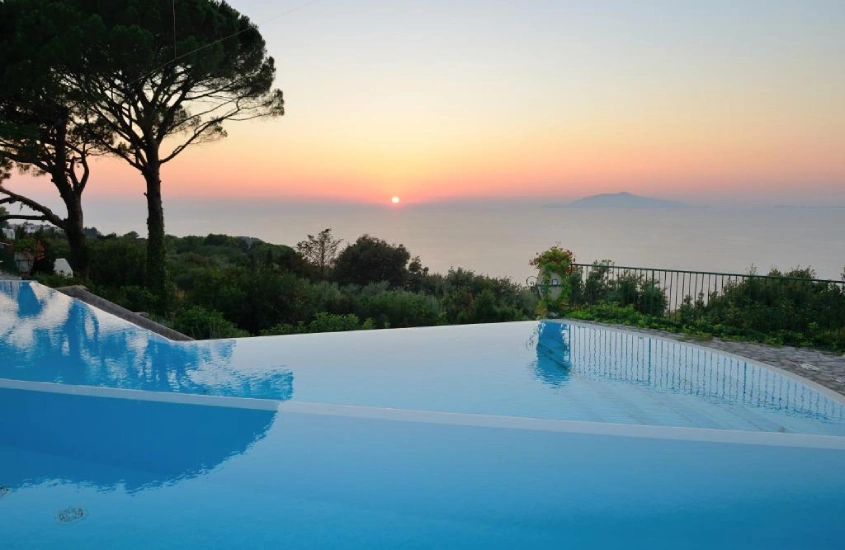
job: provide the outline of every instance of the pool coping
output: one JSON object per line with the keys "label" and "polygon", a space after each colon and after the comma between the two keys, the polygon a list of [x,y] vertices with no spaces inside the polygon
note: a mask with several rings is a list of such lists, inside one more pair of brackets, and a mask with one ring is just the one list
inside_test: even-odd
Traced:
{"label": "pool coping", "polygon": [[274,411],[279,413],[364,419],[370,420],[408,422],[481,428],[502,429],[588,435],[748,445],[811,448],[845,451],[845,436],[749,431],[599,422],[451,412],[352,405],[341,405],[302,401],[288,401],[139,390],[63,384],[50,382],[27,382],[0,378],[0,389],[152,402]]}
{"label": "pool coping", "polygon": [[146,317],[107,300],[91,292],[85,287],[80,285],[55,288],[48,287],[55,291],[119,318],[140,328],[156,334],[174,342],[194,341],[194,339],[190,337],[154,321]]}

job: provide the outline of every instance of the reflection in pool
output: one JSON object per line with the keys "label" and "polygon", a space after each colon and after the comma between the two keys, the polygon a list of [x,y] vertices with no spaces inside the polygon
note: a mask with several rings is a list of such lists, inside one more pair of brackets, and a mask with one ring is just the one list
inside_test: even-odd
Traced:
{"label": "reflection in pool", "polygon": [[564,324],[552,322],[540,322],[536,334],[529,339],[527,345],[534,348],[536,352],[535,372],[537,377],[545,383],[553,387],[559,387],[566,383],[570,377],[572,364],[571,360],[569,336],[569,326]]}
{"label": "reflection in pool", "polygon": [[[243,453],[264,436],[274,421],[276,410],[214,406],[195,406],[179,403],[5,389],[0,388],[0,418],[16,420],[12,422],[0,422],[0,444],[34,452],[30,455],[14,454],[2,462],[2,483],[10,490],[57,480],[71,480],[75,483],[95,486],[103,490],[121,487],[130,492],[187,479],[210,471],[232,457]],[[65,457],[60,461],[51,460],[55,456]]]}
{"label": "reflection in pool", "polygon": [[139,328],[113,316],[37,284],[8,282],[0,284],[0,378],[164,392],[173,392],[240,397],[260,397],[281,400],[291,399],[293,389],[293,376],[290,370],[280,367],[268,367],[258,375],[251,376],[228,367],[235,341],[221,341],[176,343]]}
{"label": "reflection in pool", "polygon": [[655,391],[685,394],[724,403],[738,403],[755,407],[786,411],[829,421],[845,421],[845,407],[842,402],[832,399],[797,379],[742,358],[671,340],[647,337],[630,331],[613,330],[587,325],[576,325],[551,321],[540,322],[536,333],[527,342],[537,350],[536,374],[538,378],[551,386],[560,386],[573,376],[587,380],[602,380],[629,383]]}

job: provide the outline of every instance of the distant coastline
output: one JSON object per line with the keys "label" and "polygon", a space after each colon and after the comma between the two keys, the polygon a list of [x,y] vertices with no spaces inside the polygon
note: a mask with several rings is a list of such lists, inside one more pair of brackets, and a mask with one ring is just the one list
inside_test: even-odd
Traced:
{"label": "distant coastline", "polygon": [[667,200],[641,196],[626,192],[601,194],[588,196],[568,203],[547,203],[542,206],[545,208],[569,208],[592,209],[620,208],[655,209],[653,208],[666,209],[691,208],[691,206],[683,202]]}

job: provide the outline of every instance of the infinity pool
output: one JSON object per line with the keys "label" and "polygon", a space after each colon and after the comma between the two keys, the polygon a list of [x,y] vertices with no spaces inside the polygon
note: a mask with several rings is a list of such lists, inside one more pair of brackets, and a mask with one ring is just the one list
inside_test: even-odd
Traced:
{"label": "infinity pool", "polygon": [[666,548],[839,548],[845,534],[845,410],[842,397],[790,375],[753,362],[672,341],[574,323],[537,322],[243,339],[234,341],[172,343],[37,284],[0,282],[0,537],[4,548],[247,548],[271,546],[293,548],[598,548],[635,547]]}

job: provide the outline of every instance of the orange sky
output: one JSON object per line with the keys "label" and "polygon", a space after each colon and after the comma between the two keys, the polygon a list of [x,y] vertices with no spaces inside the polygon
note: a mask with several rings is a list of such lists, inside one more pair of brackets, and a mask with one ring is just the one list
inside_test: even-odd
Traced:
{"label": "orange sky", "polygon": [[[209,196],[223,198],[238,196],[385,202],[397,194],[407,204],[447,199],[513,197],[577,197],[594,193],[622,191],[708,203],[730,203],[735,198],[748,203],[770,204],[793,198],[806,202],[845,201],[845,32],[845,3],[772,1],[686,3],[581,2],[534,0],[523,2],[381,2],[367,0],[351,4],[325,0],[284,17],[273,18],[290,6],[266,6],[256,0],[236,0],[231,3],[258,23],[279,68],[277,83],[286,93],[287,116],[269,121],[229,124],[227,140],[190,149],[163,169],[165,198]],[[141,176],[118,160],[97,162],[89,193],[99,196],[141,196]],[[22,191],[30,182],[18,176],[11,186]]]}

